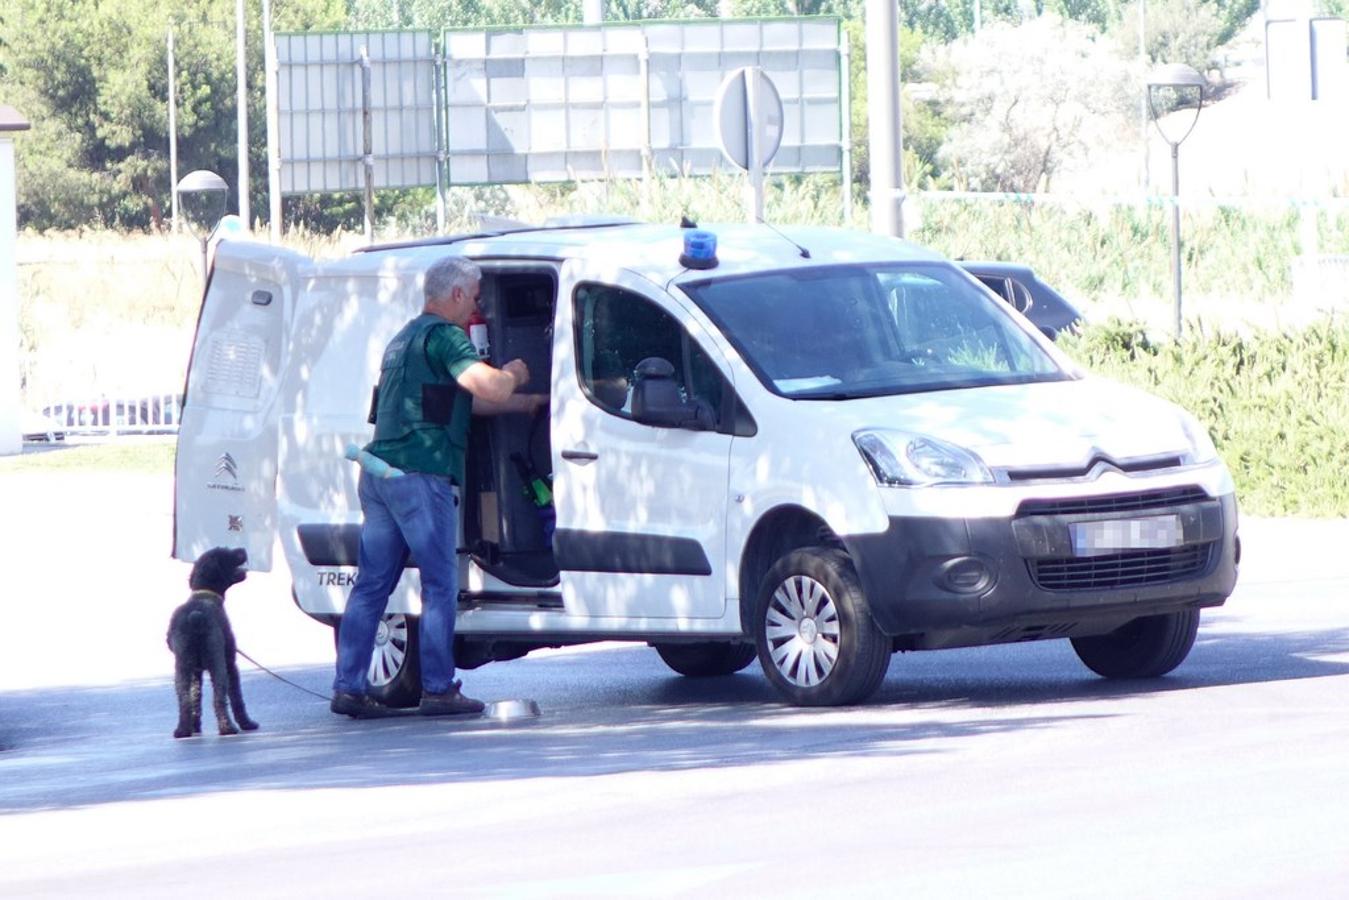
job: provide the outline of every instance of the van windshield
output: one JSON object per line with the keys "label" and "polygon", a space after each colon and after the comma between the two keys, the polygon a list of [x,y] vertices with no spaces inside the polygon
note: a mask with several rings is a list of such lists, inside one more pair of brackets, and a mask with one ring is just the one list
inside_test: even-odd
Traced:
{"label": "van windshield", "polygon": [[934,263],[823,266],[687,283],[681,287],[715,321],[766,386],[784,396],[805,399],[842,399],[969,387],[1063,380],[1073,376],[1061,369],[1001,304],[950,265]]}

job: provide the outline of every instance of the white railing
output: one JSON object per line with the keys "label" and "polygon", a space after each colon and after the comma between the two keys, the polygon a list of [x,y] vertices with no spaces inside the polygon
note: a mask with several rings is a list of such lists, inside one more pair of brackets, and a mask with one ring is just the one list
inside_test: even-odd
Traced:
{"label": "white railing", "polygon": [[1349,255],[1318,254],[1300,256],[1294,259],[1292,272],[1294,297],[1305,303],[1313,303],[1324,309],[1349,307]]}
{"label": "white railing", "polygon": [[68,434],[108,435],[125,434],[176,434],[180,422],[182,397],[176,392],[129,396],[100,394],[89,400],[64,400],[47,402],[37,410],[50,421],[52,427],[58,428]]}

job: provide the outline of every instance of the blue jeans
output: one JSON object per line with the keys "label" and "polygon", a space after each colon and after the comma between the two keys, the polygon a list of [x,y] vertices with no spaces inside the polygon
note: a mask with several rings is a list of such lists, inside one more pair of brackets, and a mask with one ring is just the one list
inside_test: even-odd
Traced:
{"label": "blue jeans", "polygon": [[363,695],[368,691],[368,673],[379,623],[411,553],[419,568],[422,590],[422,608],[419,631],[421,681],[424,693],[440,694],[448,690],[454,675],[453,644],[458,594],[457,533],[459,492],[446,477],[415,473],[389,478],[377,478],[364,471],[359,475],[358,492],[364,518],[360,538],[357,576],[340,623],[334,691]]}

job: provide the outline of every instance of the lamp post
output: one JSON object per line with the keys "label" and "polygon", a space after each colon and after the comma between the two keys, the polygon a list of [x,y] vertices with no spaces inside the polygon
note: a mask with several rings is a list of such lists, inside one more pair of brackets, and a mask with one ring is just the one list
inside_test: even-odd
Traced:
{"label": "lamp post", "polygon": [[[181,206],[193,232],[200,239],[202,260],[203,287],[206,283],[208,270],[208,244],[211,232],[210,223],[219,219],[225,207],[228,186],[220,176],[208,170],[195,170],[182,177],[175,188]],[[190,208],[184,205],[190,194],[195,200]]]}
{"label": "lamp post", "polygon": [[[1203,105],[1206,81],[1194,68],[1183,64],[1169,64],[1157,67],[1150,73],[1147,83],[1147,97],[1154,125],[1158,132],[1171,147],[1172,173],[1172,213],[1171,240],[1175,314],[1175,334],[1178,339],[1182,331],[1182,283],[1179,198],[1179,146],[1189,135],[1194,128]],[[1163,112],[1189,105],[1193,97],[1193,115],[1181,133],[1179,123],[1171,123],[1175,133],[1170,134],[1161,127],[1159,108]]]}

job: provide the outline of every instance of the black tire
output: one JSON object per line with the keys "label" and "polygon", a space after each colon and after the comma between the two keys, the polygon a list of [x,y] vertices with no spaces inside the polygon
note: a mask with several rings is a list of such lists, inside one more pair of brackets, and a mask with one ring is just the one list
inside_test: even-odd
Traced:
{"label": "black tire", "polygon": [[804,706],[829,706],[859,703],[871,695],[883,681],[891,655],[891,642],[876,625],[869,612],[865,596],[849,557],[838,549],[812,548],[790,552],[771,567],[761,584],[755,607],[754,629],[759,660],[771,683],[793,704]]}
{"label": "black tire", "polygon": [[[368,696],[385,706],[407,708],[418,705],[421,694],[418,617],[397,613],[383,616],[379,627],[368,673]],[[340,618],[334,625],[334,637],[336,642],[340,626]]]}
{"label": "black tire", "polygon": [[725,676],[741,671],[753,662],[758,654],[755,644],[739,642],[708,642],[685,644],[652,644],[668,668],[682,675],[695,678]]}
{"label": "black tire", "polygon": [[1091,670],[1104,677],[1122,679],[1155,678],[1173,671],[1187,656],[1195,641],[1200,617],[1199,610],[1186,610],[1175,613],[1138,618],[1105,635],[1071,639],[1072,646],[1079,657]]}

